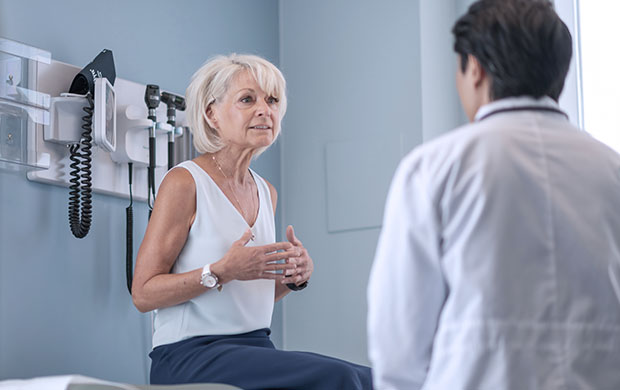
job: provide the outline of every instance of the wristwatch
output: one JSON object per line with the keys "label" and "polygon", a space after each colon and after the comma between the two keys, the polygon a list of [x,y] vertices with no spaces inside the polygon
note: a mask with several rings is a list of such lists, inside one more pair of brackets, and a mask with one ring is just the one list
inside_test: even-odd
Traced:
{"label": "wristwatch", "polygon": [[217,288],[220,292],[222,288],[217,276],[211,272],[210,268],[210,264],[208,264],[203,267],[200,284],[210,289]]}
{"label": "wristwatch", "polygon": [[291,290],[294,291],[299,291],[305,289],[308,285],[308,281],[306,281],[300,285],[296,285],[295,283],[289,283],[285,285]]}

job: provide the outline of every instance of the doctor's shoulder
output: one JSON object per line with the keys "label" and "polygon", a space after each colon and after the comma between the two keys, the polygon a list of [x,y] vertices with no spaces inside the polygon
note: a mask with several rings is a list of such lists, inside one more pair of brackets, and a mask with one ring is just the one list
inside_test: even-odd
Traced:
{"label": "doctor's shoulder", "polygon": [[408,167],[416,171],[423,171],[433,175],[438,175],[444,173],[446,169],[469,153],[470,148],[484,138],[487,131],[486,126],[481,126],[477,123],[464,125],[449,131],[439,136],[412,149],[402,160],[400,164],[402,168]]}

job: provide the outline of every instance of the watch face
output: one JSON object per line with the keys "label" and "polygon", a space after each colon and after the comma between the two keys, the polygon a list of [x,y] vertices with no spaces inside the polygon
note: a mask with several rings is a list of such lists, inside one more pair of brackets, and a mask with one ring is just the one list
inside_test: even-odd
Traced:
{"label": "watch face", "polygon": [[213,276],[206,274],[203,278],[203,285],[208,288],[212,288],[215,287],[216,283],[217,283],[215,278]]}

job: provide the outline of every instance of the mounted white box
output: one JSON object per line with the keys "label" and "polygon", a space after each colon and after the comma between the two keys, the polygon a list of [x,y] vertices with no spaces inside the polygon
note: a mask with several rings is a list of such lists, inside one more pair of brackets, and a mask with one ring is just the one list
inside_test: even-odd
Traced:
{"label": "mounted white box", "polygon": [[88,103],[86,97],[68,96],[63,97],[55,97],[51,99],[51,117],[50,124],[44,127],[44,140],[48,142],[52,142],[64,145],[74,144],[80,141],[82,131],[81,127],[83,122],[80,118],[86,114],[83,109]]}

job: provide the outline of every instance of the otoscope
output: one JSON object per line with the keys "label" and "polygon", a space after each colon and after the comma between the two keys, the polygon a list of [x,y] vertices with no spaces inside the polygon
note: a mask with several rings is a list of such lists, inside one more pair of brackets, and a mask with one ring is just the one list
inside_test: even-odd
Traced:
{"label": "otoscope", "polygon": [[181,96],[167,92],[161,92],[161,101],[167,105],[167,123],[172,126],[172,130],[168,132],[168,169],[172,169],[174,165],[174,148],[176,125],[176,110],[184,111],[186,107],[185,98]]}
{"label": "otoscope", "polygon": [[152,121],[152,125],[149,129],[149,155],[148,178],[148,197],[149,208],[151,211],[153,206],[150,200],[152,194],[154,202],[155,194],[155,178],[156,156],[156,139],[155,132],[157,123],[156,110],[160,103],[160,89],[158,85],[148,84],[145,91],[145,100],[148,110],[148,119]]}

